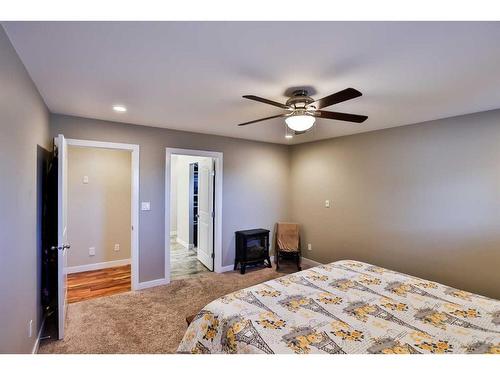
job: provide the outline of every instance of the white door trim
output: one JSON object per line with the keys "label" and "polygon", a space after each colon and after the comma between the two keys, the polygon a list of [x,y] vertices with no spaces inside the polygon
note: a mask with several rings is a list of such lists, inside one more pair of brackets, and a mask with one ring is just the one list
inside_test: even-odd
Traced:
{"label": "white door trim", "polygon": [[171,173],[171,155],[183,155],[205,157],[212,157],[215,161],[215,204],[214,243],[214,271],[221,274],[225,270],[222,265],[222,199],[223,177],[223,153],[221,152],[174,148],[166,148],[166,162],[165,185],[165,277],[169,283],[170,281],[170,195]]}
{"label": "white door trim", "polygon": [[131,151],[131,166],[132,170],[131,177],[131,222],[132,226],[131,231],[131,277],[132,281],[131,286],[132,290],[139,290],[139,173],[140,169],[139,162],[139,156],[140,148],[138,144],[117,143],[75,139],[67,139],[68,146],[79,147],[87,147],[113,149]]}

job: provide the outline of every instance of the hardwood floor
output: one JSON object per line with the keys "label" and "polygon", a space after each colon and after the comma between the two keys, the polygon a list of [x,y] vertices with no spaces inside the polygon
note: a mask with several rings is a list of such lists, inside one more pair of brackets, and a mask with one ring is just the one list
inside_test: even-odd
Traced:
{"label": "hardwood floor", "polygon": [[[68,303],[72,303],[120,293],[126,292],[131,290],[131,265],[116,267],[93,271],[89,271],[71,274],[68,275],[67,284],[67,297]],[[202,263],[198,261],[195,251],[184,247],[173,240],[171,243],[171,280],[183,279],[195,276],[206,272],[210,272]]]}
{"label": "hardwood floor", "polygon": [[67,282],[67,297],[68,303],[78,302],[95,298],[126,292],[131,290],[131,265],[116,267],[93,271],[89,271],[71,274],[68,275]]}

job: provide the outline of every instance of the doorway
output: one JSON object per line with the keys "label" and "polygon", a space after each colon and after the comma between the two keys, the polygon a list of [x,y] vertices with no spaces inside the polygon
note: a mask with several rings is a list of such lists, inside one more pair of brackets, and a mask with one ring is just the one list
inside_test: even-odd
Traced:
{"label": "doorway", "polygon": [[[122,181],[122,185],[128,185],[129,189],[127,194],[129,199],[128,212],[123,214],[128,217],[127,227],[122,228],[123,234],[128,237],[127,244],[130,248],[130,253],[128,263],[131,263],[130,275],[132,291],[138,288],[138,260],[139,229],[138,225],[139,191],[139,145],[67,139],[61,134],[55,139],[56,151],[56,159],[58,172],[57,185],[57,227],[58,243],[51,248],[57,252],[58,326],[58,338],[62,339],[64,335],[66,308],[68,301],[67,295],[68,289],[68,273],[75,271],[93,271],[97,269],[102,269],[103,262],[91,263],[81,266],[87,269],[77,268],[72,270],[68,263],[68,258],[72,250],[69,241],[73,232],[73,237],[83,234],[83,238],[92,233],[84,233],[90,230],[83,228],[84,224],[93,230],[98,230],[106,231],[106,225],[101,225],[105,222],[96,222],[94,218],[84,219],[68,230],[68,224],[71,225],[71,219],[68,220],[71,208],[71,203],[68,199],[69,188],[68,149],[87,149],[115,151],[120,150],[125,151],[128,155],[128,167],[128,181]],[[105,189],[101,186],[98,190],[109,192],[105,194],[101,194],[94,202],[90,204],[92,208],[98,210],[114,200],[115,198],[113,190]],[[87,185],[91,184],[90,172],[96,169],[91,166],[87,166],[88,173],[82,173],[77,180],[77,184]],[[72,206],[76,206],[76,216],[83,212],[84,207],[77,207],[83,201],[80,196],[76,196]],[[87,246],[87,256],[91,257],[96,255],[98,251],[97,246]],[[112,250],[118,252],[121,248],[120,243],[115,243]],[[92,176],[92,181],[96,182],[103,179],[102,175],[95,180]],[[108,170],[112,178],[116,171]],[[107,219],[106,214],[100,218]],[[98,160],[95,166],[99,165]]]}
{"label": "doorway", "polygon": [[68,253],[68,303],[114,294],[132,289],[132,252],[135,238],[133,219],[135,208],[138,203],[134,199],[134,145],[126,145],[75,140],[68,139],[68,156],[68,181],[67,196],[68,240],[73,247]]}
{"label": "doorway", "polygon": [[191,150],[167,149],[166,166],[166,244],[166,277],[169,281],[186,278],[213,271],[220,272],[221,266],[221,201],[222,173],[222,153]]}
{"label": "doorway", "polygon": [[127,150],[74,146],[68,145],[68,238],[71,248],[68,252],[67,281],[67,303],[81,302],[85,300],[131,291],[131,151]]}

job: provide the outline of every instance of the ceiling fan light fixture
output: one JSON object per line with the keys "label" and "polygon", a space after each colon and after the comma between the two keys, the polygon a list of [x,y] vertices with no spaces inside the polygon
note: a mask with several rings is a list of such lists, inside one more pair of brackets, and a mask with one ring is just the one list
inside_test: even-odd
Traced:
{"label": "ceiling fan light fixture", "polygon": [[271,116],[238,124],[238,126],[244,126],[272,119],[281,118],[285,118],[285,137],[289,140],[289,132],[293,136],[305,133],[314,126],[316,118],[349,122],[354,123],[362,123],[368,119],[369,116],[322,110],[324,108],[359,97],[363,93],[353,88],[347,88],[317,100],[309,96],[307,89],[294,90],[290,98],[284,104],[254,95],[244,95],[243,98],[248,99],[277,107],[282,109],[281,113]]}
{"label": "ceiling fan light fixture", "polygon": [[293,115],[288,117],[284,120],[289,128],[295,131],[299,131],[300,132],[309,130],[314,124],[315,122],[315,117],[314,117],[310,115]]}

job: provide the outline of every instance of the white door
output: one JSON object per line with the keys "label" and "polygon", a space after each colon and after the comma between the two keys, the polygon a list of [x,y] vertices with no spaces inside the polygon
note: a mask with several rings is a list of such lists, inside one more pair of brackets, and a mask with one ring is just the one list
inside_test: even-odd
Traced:
{"label": "white door", "polygon": [[56,140],[58,155],[58,243],[55,250],[58,252],[58,327],[59,339],[64,338],[64,327],[67,304],[66,292],[67,294],[66,283],[67,275],[66,271],[67,265],[67,253],[69,246],[67,243],[67,182],[67,142],[63,135],[59,135]]}
{"label": "white door", "polygon": [[213,159],[208,157],[203,159],[198,164],[198,233],[197,254],[198,260],[206,266],[209,270],[213,271],[214,267],[213,250],[213,233],[214,201],[213,197],[214,181],[214,163]]}

